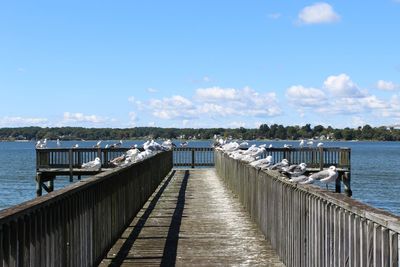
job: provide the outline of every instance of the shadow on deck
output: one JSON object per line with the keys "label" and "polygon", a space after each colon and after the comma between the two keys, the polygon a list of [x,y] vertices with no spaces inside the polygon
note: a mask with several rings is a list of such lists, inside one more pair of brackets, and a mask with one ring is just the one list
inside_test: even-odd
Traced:
{"label": "shadow on deck", "polygon": [[159,187],[105,257],[99,266],[131,266],[135,265],[186,266],[190,265],[203,266],[217,265],[284,266],[277,255],[237,200],[224,186],[215,173],[214,169],[194,169],[190,170],[173,170],[163,181]]}

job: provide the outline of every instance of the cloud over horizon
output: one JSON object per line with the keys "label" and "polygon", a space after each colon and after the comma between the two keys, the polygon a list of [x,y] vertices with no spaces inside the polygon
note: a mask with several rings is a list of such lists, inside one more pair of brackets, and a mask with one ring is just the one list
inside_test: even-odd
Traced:
{"label": "cloud over horizon", "polygon": [[298,16],[298,20],[300,24],[321,24],[332,23],[340,21],[340,17],[334,10],[332,6],[327,3],[323,2],[319,2],[309,6],[304,7],[299,13]]}

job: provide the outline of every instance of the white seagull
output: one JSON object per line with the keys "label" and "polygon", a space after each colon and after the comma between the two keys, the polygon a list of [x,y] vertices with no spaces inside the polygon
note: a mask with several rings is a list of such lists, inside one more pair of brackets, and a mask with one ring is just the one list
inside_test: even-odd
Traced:
{"label": "white seagull", "polygon": [[303,148],[305,144],[305,141],[302,139],[301,138],[299,145],[299,147]]}
{"label": "white seagull", "polygon": [[303,184],[309,184],[314,183],[315,180],[319,180],[324,183],[326,184],[327,190],[328,188],[328,183],[336,181],[337,177],[338,177],[338,173],[335,166],[330,166],[329,168],[313,174],[309,176],[307,180],[303,182],[300,183]]}
{"label": "white seagull", "polygon": [[269,154],[266,158],[257,160],[250,163],[251,166],[258,168],[269,168],[267,167],[271,166],[272,162],[272,156],[270,155]]}
{"label": "white seagull", "polygon": [[96,143],[97,144],[92,147],[96,148],[99,148],[102,142],[102,140],[100,140]]}
{"label": "white seagull", "polygon": [[289,163],[287,159],[282,159],[282,161],[277,163],[267,169],[272,170],[276,170],[281,171],[284,167],[288,167],[289,165]]}
{"label": "white seagull", "polygon": [[101,168],[101,162],[99,157],[96,157],[95,160],[87,162],[82,164],[82,168],[86,169],[90,169],[97,170]]}
{"label": "white seagull", "polygon": [[291,177],[296,177],[304,174],[306,170],[307,165],[304,163],[299,163],[301,164],[296,165],[298,164],[290,165],[290,166],[286,168],[282,168],[283,172],[287,174]]}

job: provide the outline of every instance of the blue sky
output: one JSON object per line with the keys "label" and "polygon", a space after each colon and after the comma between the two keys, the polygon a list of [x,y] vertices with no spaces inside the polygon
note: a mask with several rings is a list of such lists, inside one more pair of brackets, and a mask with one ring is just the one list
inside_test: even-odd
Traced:
{"label": "blue sky", "polygon": [[258,127],[260,123],[290,125],[319,124],[337,127],[355,127],[367,124],[375,126],[400,124],[400,0],[360,1],[328,1],[324,2],[304,1],[204,1],[5,1],[0,4],[0,90],[1,94],[0,127],[39,126],[127,127],[140,126],[179,127]]}

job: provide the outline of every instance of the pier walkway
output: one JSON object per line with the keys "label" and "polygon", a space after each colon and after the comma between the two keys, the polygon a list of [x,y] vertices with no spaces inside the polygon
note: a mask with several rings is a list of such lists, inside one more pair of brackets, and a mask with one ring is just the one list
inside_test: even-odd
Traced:
{"label": "pier walkway", "polygon": [[99,266],[141,266],[145,265],[178,266],[187,266],[191,265],[200,266],[284,266],[278,256],[262,233],[250,218],[248,214],[238,200],[217,176],[214,169],[178,169],[170,172],[121,236],[107,254]]}

